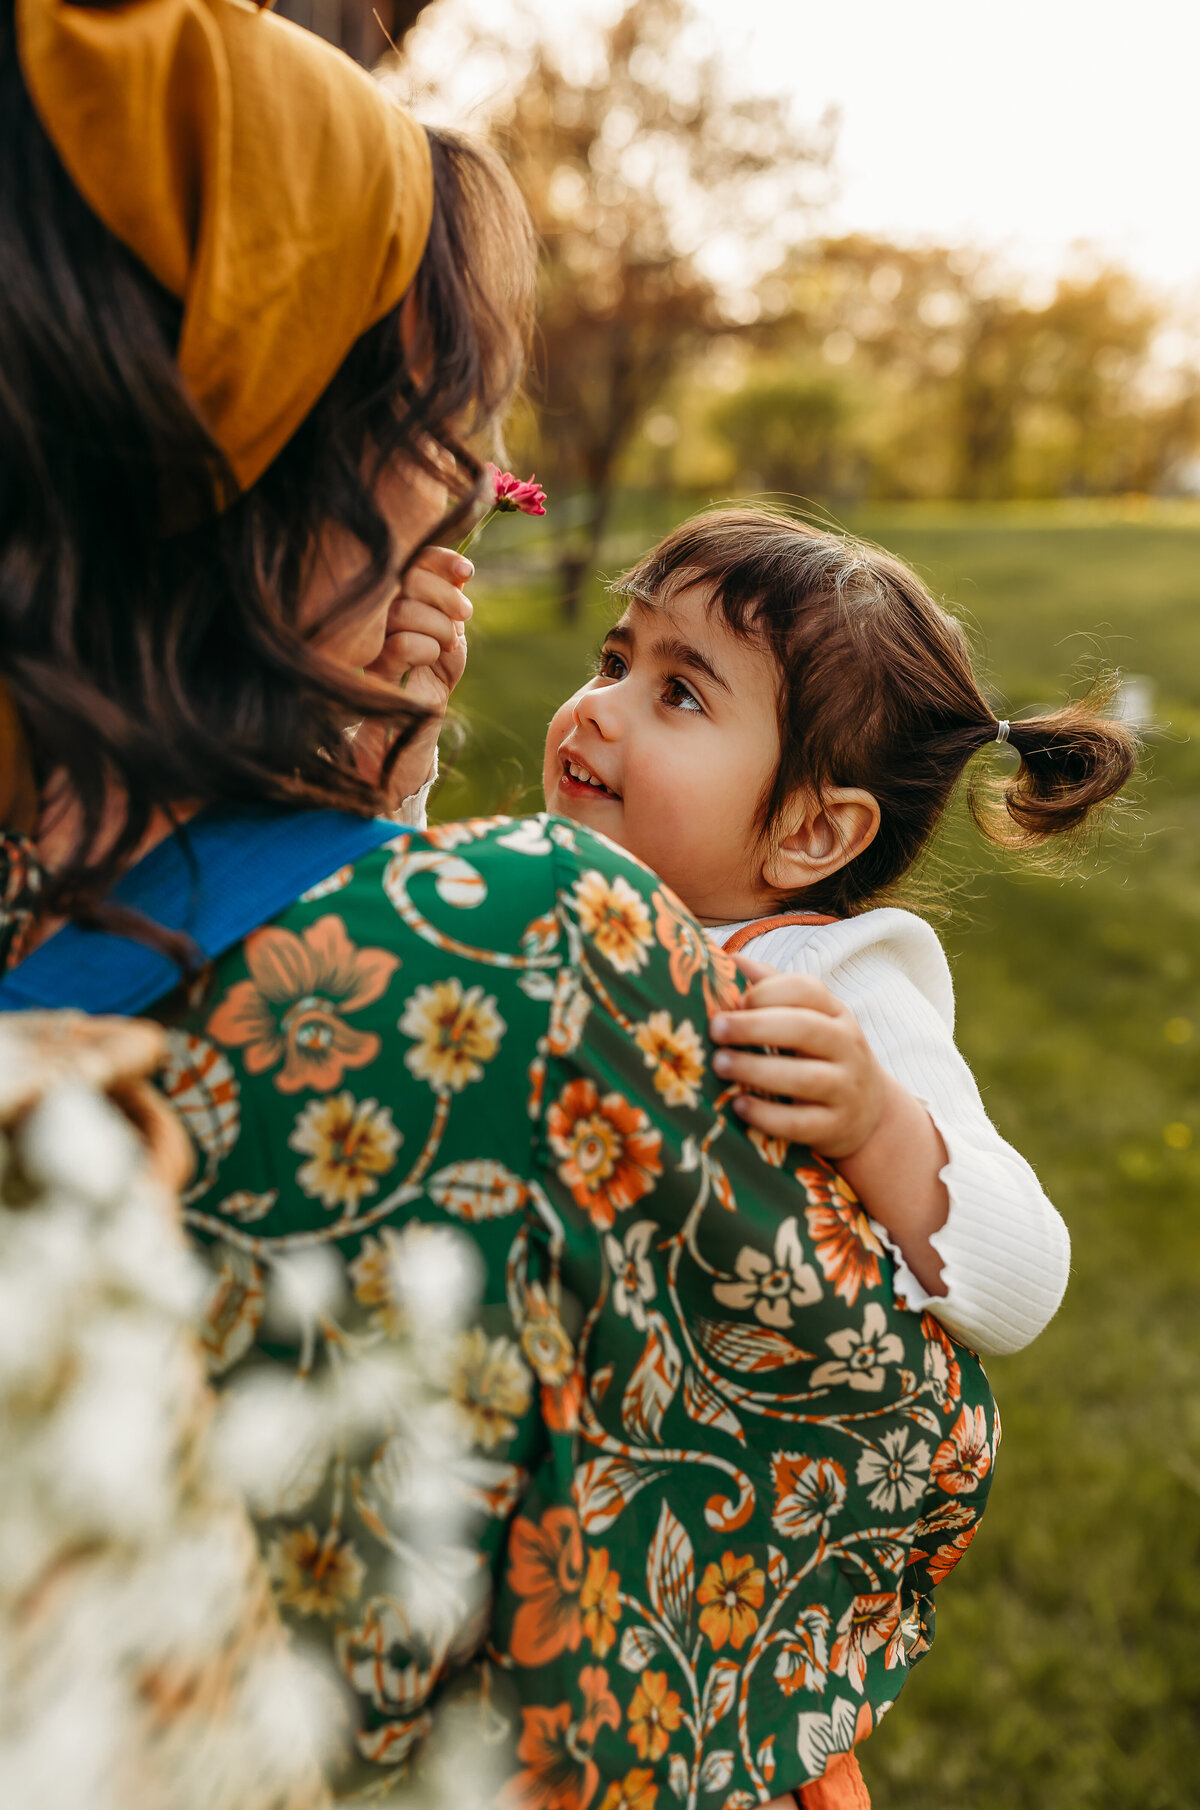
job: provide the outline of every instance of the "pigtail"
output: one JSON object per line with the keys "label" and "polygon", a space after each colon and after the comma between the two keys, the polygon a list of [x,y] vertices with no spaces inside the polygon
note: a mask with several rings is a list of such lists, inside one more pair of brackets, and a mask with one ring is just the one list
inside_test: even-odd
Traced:
{"label": "pigtail", "polygon": [[1002,786],[972,787],[970,803],[974,820],[989,842],[1011,849],[1032,849],[1060,836],[1078,836],[1094,824],[1096,813],[1117,797],[1135,770],[1140,743],[1132,727],[1105,714],[1118,686],[1116,677],[1093,687],[1086,696],[1048,714],[1010,722],[1007,740],[1021,760],[1016,775]]}

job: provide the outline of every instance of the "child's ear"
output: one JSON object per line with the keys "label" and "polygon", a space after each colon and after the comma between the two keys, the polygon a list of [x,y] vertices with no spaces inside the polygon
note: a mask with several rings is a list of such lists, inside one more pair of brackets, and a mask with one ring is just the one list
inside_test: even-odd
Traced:
{"label": "child's ear", "polygon": [[820,798],[807,794],[797,794],[784,818],[785,831],[764,862],[763,881],[772,891],[786,894],[806,888],[849,864],[873,842],[880,825],[880,808],[874,796],[861,788],[837,787],[827,789]]}

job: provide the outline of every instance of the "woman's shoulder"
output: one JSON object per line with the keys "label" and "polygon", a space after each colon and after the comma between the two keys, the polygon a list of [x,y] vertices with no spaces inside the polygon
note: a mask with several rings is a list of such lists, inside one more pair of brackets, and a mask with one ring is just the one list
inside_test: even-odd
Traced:
{"label": "woman's shoulder", "polygon": [[789,924],[770,929],[746,945],[746,953],[781,970],[810,974],[837,989],[846,984],[862,986],[888,984],[887,969],[897,982],[907,982],[929,1001],[948,1024],[953,1026],[954,1008],[953,982],[945,952],[935,930],[915,913],[896,907],[882,907],[827,924]]}

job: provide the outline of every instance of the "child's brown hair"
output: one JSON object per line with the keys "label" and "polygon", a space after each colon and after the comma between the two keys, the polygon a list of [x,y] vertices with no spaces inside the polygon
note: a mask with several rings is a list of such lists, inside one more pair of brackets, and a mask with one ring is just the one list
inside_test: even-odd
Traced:
{"label": "child's brown hair", "polygon": [[[725,508],[700,515],[677,528],[617,582],[616,591],[656,605],[693,584],[707,588],[711,606],[737,635],[767,644],[781,672],[777,701],[781,754],[778,771],[757,808],[764,839],[795,792],[843,785],[863,788],[878,800],[882,820],[873,842],[845,867],[779,905],[850,916],[889,892],[925,849],[972,755],[997,739],[999,724],[975,677],[967,635],[905,564],[878,549],[765,508]],[[1021,759],[1018,771],[1003,787],[972,786],[969,804],[977,826],[990,841],[1009,848],[1028,848],[1080,827],[1127,783],[1136,765],[1138,740],[1129,726],[1100,714],[1109,694],[1100,688],[1058,710],[1011,723],[1008,740]]]}

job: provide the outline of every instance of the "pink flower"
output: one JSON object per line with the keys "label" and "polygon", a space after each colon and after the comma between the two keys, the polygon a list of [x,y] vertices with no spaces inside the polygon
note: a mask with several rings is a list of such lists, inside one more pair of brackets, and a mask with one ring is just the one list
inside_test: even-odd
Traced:
{"label": "pink flower", "polygon": [[527,480],[519,480],[510,473],[501,471],[490,463],[487,468],[492,479],[494,488],[494,509],[504,512],[520,512],[528,515],[542,516],[546,514],[546,494],[533,475]]}

